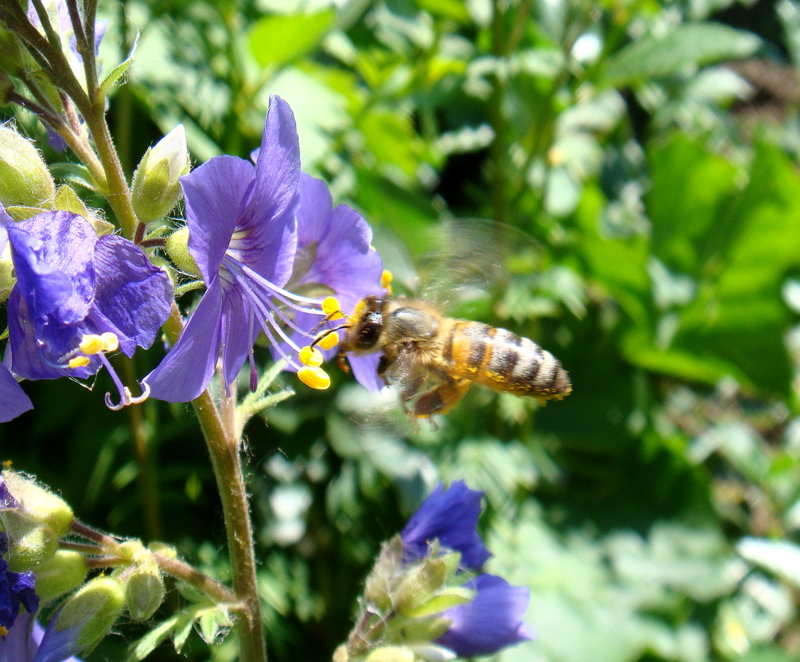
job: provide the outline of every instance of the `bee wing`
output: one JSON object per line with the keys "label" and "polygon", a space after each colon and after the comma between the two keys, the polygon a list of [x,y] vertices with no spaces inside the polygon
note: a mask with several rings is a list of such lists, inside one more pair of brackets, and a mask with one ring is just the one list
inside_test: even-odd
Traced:
{"label": "bee wing", "polygon": [[[436,303],[451,315],[468,317],[475,314],[482,301],[488,306],[508,289],[512,272],[520,270],[530,272],[540,268],[542,251],[538,243],[529,235],[516,228],[492,221],[468,218],[448,220],[438,225],[425,238],[425,250],[417,260],[418,283],[416,292],[420,298]],[[459,313],[463,307],[469,312]]]}

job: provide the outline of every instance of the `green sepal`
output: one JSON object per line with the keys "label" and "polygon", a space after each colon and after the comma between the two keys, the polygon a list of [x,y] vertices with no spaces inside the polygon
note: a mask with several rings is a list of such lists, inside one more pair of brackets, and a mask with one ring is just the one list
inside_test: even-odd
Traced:
{"label": "green sepal", "polygon": [[471,602],[475,596],[475,591],[460,587],[453,587],[444,590],[439,593],[429,601],[405,612],[404,615],[413,618],[418,618],[438,614],[453,607]]}

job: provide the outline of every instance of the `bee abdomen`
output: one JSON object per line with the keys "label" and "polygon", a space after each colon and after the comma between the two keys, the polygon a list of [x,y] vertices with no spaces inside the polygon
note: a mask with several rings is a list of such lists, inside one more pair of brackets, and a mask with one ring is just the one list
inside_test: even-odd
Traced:
{"label": "bee abdomen", "polygon": [[481,323],[458,320],[451,328],[444,349],[444,357],[450,364],[454,374],[491,388],[523,396],[532,396],[544,399],[561,399],[572,391],[568,375],[554,356],[529,339],[520,337],[505,329],[492,327]]}

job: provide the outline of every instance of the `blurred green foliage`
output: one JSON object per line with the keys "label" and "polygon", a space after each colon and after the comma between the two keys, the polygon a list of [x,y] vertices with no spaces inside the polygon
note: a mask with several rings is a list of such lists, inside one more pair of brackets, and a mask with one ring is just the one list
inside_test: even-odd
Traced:
{"label": "blurred green foliage", "polygon": [[[272,660],[325,660],[346,636],[362,578],[383,541],[397,531],[434,481],[462,478],[488,495],[483,529],[495,556],[489,569],[531,589],[530,623],[538,639],[498,656],[506,662],[788,661],[800,657],[800,422],[796,397],[800,301],[800,140],[798,68],[800,64],[800,5],[791,0],[738,3],[727,0],[493,0],[195,1],[135,0],[101,4],[109,21],[104,57],[113,67],[138,37],[134,68],[110,107],[120,148],[131,171],[149,144],[182,121],[197,163],[221,153],[247,155],[259,142],[269,93],[283,95],[297,115],[304,169],[329,181],[336,199],[358,208],[375,228],[375,243],[403,287],[446,220],[452,274],[494,269],[501,259],[505,278],[490,278],[466,308],[471,316],[533,338],[557,355],[572,377],[575,393],[546,407],[477,388],[440,424],[411,429],[389,396],[373,396],[341,374],[331,392],[313,393],[284,376],[297,393],[246,429]],[[151,402],[143,409],[153,465],[138,465],[126,417],[104,410],[98,396],[66,382],[29,385],[37,410],[0,429],[3,457],[63,491],[83,519],[121,534],[165,538],[214,576],[226,577],[223,531],[203,442],[187,407]],[[466,241],[477,217],[517,229],[501,250]],[[129,641],[117,636],[88,658],[123,660]],[[224,644],[213,653],[215,661],[233,660],[233,648]],[[165,644],[150,659],[175,659]],[[197,644],[186,659],[209,659]],[[142,490],[143,471],[157,489]]]}

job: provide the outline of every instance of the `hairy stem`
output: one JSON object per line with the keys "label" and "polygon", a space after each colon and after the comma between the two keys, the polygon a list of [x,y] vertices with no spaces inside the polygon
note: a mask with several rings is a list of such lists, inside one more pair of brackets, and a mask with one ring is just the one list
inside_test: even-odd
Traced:
{"label": "hairy stem", "polygon": [[[240,443],[230,425],[226,426],[210,392],[206,389],[192,404],[205,438],[220,495],[233,577],[234,592],[242,605],[242,613],[235,623],[239,637],[240,655],[241,662],[266,662],[266,648],[263,631],[257,583],[253,534],[240,451]],[[173,305],[172,313],[164,327],[168,339],[174,344],[180,335],[182,324],[177,306]]]}

